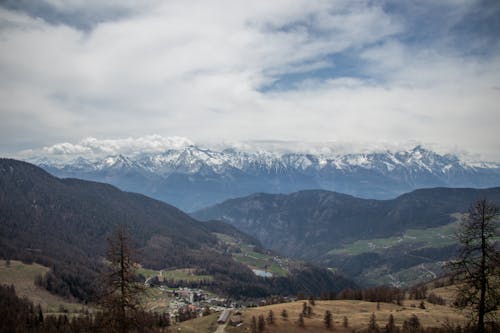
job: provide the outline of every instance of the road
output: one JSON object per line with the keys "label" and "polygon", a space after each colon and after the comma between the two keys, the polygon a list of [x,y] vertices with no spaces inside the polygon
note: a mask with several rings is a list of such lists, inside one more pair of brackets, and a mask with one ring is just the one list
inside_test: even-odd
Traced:
{"label": "road", "polygon": [[225,329],[227,325],[227,322],[226,324],[222,324],[218,326],[216,331],[214,332],[217,333],[225,333]]}
{"label": "road", "polygon": [[434,279],[437,278],[437,274],[425,267],[423,263],[420,266],[421,269],[429,273]]}

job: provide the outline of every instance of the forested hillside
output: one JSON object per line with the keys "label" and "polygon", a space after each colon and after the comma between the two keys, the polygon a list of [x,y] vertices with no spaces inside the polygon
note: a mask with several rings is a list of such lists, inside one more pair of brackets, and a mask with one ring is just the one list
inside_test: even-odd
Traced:
{"label": "forested hillside", "polygon": [[449,188],[436,188],[417,190],[400,196],[392,200],[378,200],[362,199],[339,193],[319,190],[302,191],[287,195],[257,194],[232,200],[198,211],[192,215],[199,219],[221,219],[252,235],[262,242],[264,246],[289,256],[313,261],[319,264],[339,269],[362,284],[391,284],[403,286],[421,282],[434,278],[442,272],[442,263],[456,256],[454,236],[460,221],[472,203],[478,199],[485,198],[500,203],[500,187],[487,189]]}
{"label": "forested hillside", "polygon": [[[323,289],[341,289],[350,283],[323,270],[302,266],[288,278],[272,279],[259,278],[246,266],[236,262],[217,247],[217,239],[213,232],[224,232],[224,224],[206,224],[198,222],[174,207],[138,194],[123,192],[113,186],[74,179],[58,179],[39,168],[28,163],[7,159],[0,159],[0,257],[8,259],[19,259],[25,261],[35,261],[51,268],[48,289],[59,294],[91,301],[95,293],[97,276],[102,267],[108,237],[121,225],[125,226],[128,232],[133,238],[137,249],[136,260],[146,267],[158,269],[186,267],[199,269],[215,277],[210,288],[225,294],[241,296],[265,296],[278,290],[283,293],[294,293],[301,289],[306,292],[317,293]],[[303,270],[320,272],[323,284],[305,286],[299,281]],[[229,231],[234,235],[238,232],[228,226]]]}

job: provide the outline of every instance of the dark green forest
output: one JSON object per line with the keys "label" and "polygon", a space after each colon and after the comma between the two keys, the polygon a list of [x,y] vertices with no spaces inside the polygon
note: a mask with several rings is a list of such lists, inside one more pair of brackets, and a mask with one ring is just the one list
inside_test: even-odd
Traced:
{"label": "dark green forest", "polygon": [[103,261],[108,237],[122,224],[133,237],[136,249],[135,260],[145,267],[155,269],[186,268],[196,268],[203,272],[214,276],[214,280],[206,287],[220,294],[235,297],[264,297],[274,294],[290,295],[298,293],[317,294],[325,290],[337,291],[355,285],[346,279],[321,268],[306,264],[296,265],[287,278],[258,278],[247,266],[237,263],[219,247],[213,232],[223,233],[244,238],[248,241],[258,244],[254,239],[221,222],[202,223],[195,220],[173,206],[138,194],[124,192],[110,185],[74,179],[59,179],[31,164],[9,159],[0,159],[0,257],[6,259],[16,259],[27,263],[36,262],[50,268],[50,272],[37,282],[51,292],[67,297],[73,297],[84,302],[92,302],[96,296],[97,277],[104,269]]}

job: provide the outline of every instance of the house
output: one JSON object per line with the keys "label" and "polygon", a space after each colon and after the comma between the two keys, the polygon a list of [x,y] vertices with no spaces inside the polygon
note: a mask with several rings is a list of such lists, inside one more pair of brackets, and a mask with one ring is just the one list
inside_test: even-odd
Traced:
{"label": "house", "polygon": [[221,314],[218,319],[217,322],[218,324],[222,324],[226,323],[229,318],[231,311],[230,313],[230,309],[225,309]]}
{"label": "house", "polygon": [[237,326],[241,324],[243,321],[242,317],[241,312],[238,311],[232,316],[230,320],[230,324],[233,326]]}

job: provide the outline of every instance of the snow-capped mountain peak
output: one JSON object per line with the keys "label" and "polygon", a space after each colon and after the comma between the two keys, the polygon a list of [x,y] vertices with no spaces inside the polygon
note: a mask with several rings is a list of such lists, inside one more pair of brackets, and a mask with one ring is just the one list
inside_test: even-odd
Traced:
{"label": "snow-capped mountain peak", "polygon": [[59,176],[67,176],[102,181],[109,181],[124,189],[144,193],[177,205],[182,208],[191,210],[229,198],[257,192],[283,193],[305,189],[317,188],[337,191],[365,198],[389,198],[416,188],[441,186],[456,187],[490,187],[500,185],[500,165],[492,163],[472,163],[464,161],[453,155],[442,155],[418,145],[411,149],[393,152],[389,151],[349,154],[276,153],[264,151],[255,152],[241,151],[235,148],[220,150],[215,150],[192,145],[157,152],[128,155],[123,154],[111,155],[93,162],[80,157],[68,163],[51,163],[46,160],[39,165]]}

